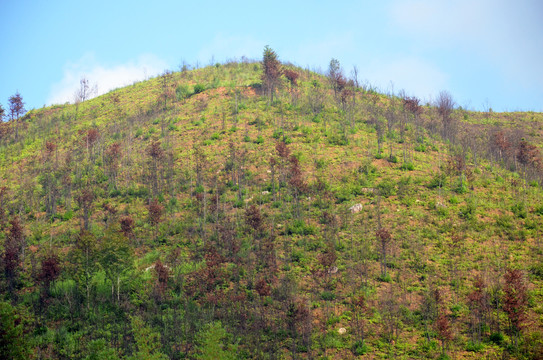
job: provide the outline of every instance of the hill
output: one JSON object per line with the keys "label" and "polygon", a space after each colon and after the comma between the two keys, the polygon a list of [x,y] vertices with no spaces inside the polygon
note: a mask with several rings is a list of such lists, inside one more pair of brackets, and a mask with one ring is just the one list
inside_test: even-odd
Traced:
{"label": "hill", "polygon": [[1,183],[0,212],[2,268],[0,312],[4,329],[1,353],[30,358],[230,359],[317,358],[533,358],[542,357],[543,273],[541,235],[543,210],[540,148],[543,117],[540,113],[478,113],[420,103],[414,98],[384,95],[346,80],[339,67],[328,77],[288,65],[271,90],[260,63],[232,62],[194,70],[170,73],[83,102],[32,110],[16,123],[3,124],[0,152]]}

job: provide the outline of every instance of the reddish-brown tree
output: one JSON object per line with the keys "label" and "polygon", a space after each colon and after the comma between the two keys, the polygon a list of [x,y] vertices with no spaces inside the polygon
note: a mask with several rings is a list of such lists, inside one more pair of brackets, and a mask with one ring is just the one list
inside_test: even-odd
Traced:
{"label": "reddish-brown tree", "polygon": [[84,132],[83,136],[82,141],[85,147],[86,147],[87,155],[91,160],[93,163],[94,159],[94,149],[97,142],[100,137],[100,133],[98,129],[94,128],[92,128]]}
{"label": "reddish-brown tree", "polygon": [[159,190],[159,174],[161,161],[164,156],[164,152],[161,145],[160,141],[153,141],[147,148],[147,153],[150,157],[149,176],[151,184],[151,188],[153,196],[158,196]]}
{"label": "reddish-brown tree", "polygon": [[8,99],[10,108],[10,120],[16,122],[15,139],[17,142],[19,134],[19,125],[21,116],[26,112],[23,100],[19,92],[15,92],[17,93]]}
{"label": "reddish-brown tree", "polygon": [[284,72],[286,78],[288,79],[291,86],[291,88],[292,88],[298,85],[297,81],[299,77],[299,73],[293,70],[289,69],[285,69]]}
{"label": "reddish-brown tree", "polygon": [[119,163],[121,156],[121,143],[115,142],[108,147],[105,153],[104,159],[108,174],[111,180],[112,185],[116,190],[117,186],[117,176],[119,167]]}
{"label": "reddish-brown tree", "polygon": [[86,188],[82,189],[78,196],[76,197],[76,201],[81,209],[83,210],[82,216],[83,224],[83,229],[88,232],[89,226],[90,212],[91,212],[94,199],[95,198],[94,193],[90,188]]}
{"label": "reddish-brown tree", "polygon": [[19,218],[13,218],[10,222],[10,228],[6,235],[6,240],[4,246],[3,266],[5,275],[8,285],[8,289],[11,294],[14,290],[20,265],[20,258],[24,244],[24,236],[22,224],[20,222]]}
{"label": "reddish-brown tree", "polygon": [[165,295],[165,292],[167,288],[170,271],[170,269],[162,263],[159,258],[154,265],[154,270],[157,277],[155,285],[155,296],[157,301],[162,301]]}
{"label": "reddish-brown tree", "polygon": [[155,229],[154,237],[156,241],[158,234],[158,228],[159,224],[163,221],[162,217],[164,209],[164,208],[156,199],[152,199],[154,200],[151,200],[148,206],[147,206],[149,214],[149,222]]}
{"label": "reddish-brown tree", "polygon": [[297,88],[298,84],[299,73],[293,70],[289,69],[285,69],[284,72],[285,76],[289,82],[290,84],[291,100],[294,105],[296,104],[298,96],[298,92],[296,88]]}
{"label": "reddish-brown tree", "polygon": [[37,277],[38,280],[41,284],[44,292],[46,296],[49,295],[49,289],[50,285],[60,274],[60,265],[59,261],[58,256],[54,255],[50,255],[42,260],[41,264],[41,268],[40,272]]}
{"label": "reddish-brown tree", "polygon": [[521,331],[525,324],[526,320],[526,309],[528,302],[528,295],[526,281],[524,276],[521,270],[508,268],[504,275],[505,285],[504,285],[503,308],[508,317],[510,324],[510,331],[514,338],[516,344]]}
{"label": "reddish-brown tree", "polygon": [[121,233],[129,239],[133,239],[134,235],[133,229],[134,229],[135,222],[132,217],[128,216],[124,216],[120,218]]}
{"label": "reddish-brown tree", "polygon": [[278,59],[277,54],[268,45],[264,49],[262,62],[263,72],[262,78],[264,89],[266,90],[268,98],[268,107],[273,101],[275,94],[275,92],[280,83],[280,79],[282,74],[282,69],[281,64]]}
{"label": "reddish-brown tree", "polygon": [[469,294],[467,298],[471,313],[471,322],[472,338],[474,342],[480,342],[482,337],[483,328],[485,327],[485,319],[490,307],[490,298],[486,288],[487,287],[482,277],[476,276],[474,283],[474,290]]}
{"label": "reddish-brown tree", "polygon": [[449,321],[447,317],[444,313],[440,313],[436,321],[436,329],[438,337],[441,341],[442,345],[442,351],[444,354],[448,344],[453,338],[452,332]]}
{"label": "reddish-brown tree", "polygon": [[392,238],[390,232],[385,228],[381,228],[376,231],[376,236],[381,246],[381,275],[384,279],[387,274],[387,259],[388,245]]}
{"label": "reddish-brown tree", "polygon": [[247,208],[245,216],[247,225],[249,225],[254,231],[257,237],[259,237],[263,229],[263,225],[264,225],[262,216],[259,209],[256,205],[252,204],[251,206]]}
{"label": "reddish-brown tree", "polygon": [[6,205],[7,201],[6,196],[7,198],[8,187],[6,186],[0,186],[0,231],[3,231],[7,220],[6,215]]}

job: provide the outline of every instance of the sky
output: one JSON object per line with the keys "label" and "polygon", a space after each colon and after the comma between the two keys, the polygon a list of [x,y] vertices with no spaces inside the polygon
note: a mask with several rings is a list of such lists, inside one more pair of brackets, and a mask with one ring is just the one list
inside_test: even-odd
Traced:
{"label": "sky", "polygon": [[406,94],[430,103],[442,89],[449,91],[458,105],[468,109],[483,110],[489,107],[496,111],[543,111],[543,3],[539,0],[438,0],[326,1],[322,0],[300,1],[152,1],[94,1],[19,0],[0,2],[0,104],[8,108],[8,98],[18,91],[26,103],[26,110],[52,104],[71,103],[82,76],[98,87],[98,94],[160,74],[165,70],[178,70],[182,62],[201,66],[243,57],[260,61],[266,44],[275,50],[282,61],[325,72],[332,57],[339,60],[347,76],[356,65],[360,81],[383,92],[394,93],[404,90]]}

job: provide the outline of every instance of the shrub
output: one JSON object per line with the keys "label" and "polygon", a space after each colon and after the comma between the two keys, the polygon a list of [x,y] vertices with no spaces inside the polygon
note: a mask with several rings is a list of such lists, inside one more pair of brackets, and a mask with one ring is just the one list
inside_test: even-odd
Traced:
{"label": "shrub", "polygon": [[325,301],[331,301],[335,299],[336,297],[335,293],[329,291],[325,291],[321,293],[321,299]]}
{"label": "shrub", "polygon": [[403,163],[400,168],[401,170],[412,171],[414,170],[414,164],[411,162],[405,162],[407,163]]}
{"label": "shrub", "polygon": [[315,233],[315,229],[313,226],[305,224],[306,223],[302,220],[295,220],[293,223],[289,224],[286,231],[288,235],[312,235]]}
{"label": "shrub", "polygon": [[446,175],[443,173],[439,173],[435,174],[430,182],[427,186],[428,188],[433,189],[445,186],[446,182]]}
{"label": "shrub", "polygon": [[263,135],[258,135],[257,139],[255,141],[256,144],[262,144],[264,141],[263,137],[261,136]]}
{"label": "shrub", "polygon": [[477,206],[476,202],[472,200],[471,200],[466,203],[466,206],[462,207],[460,210],[460,217],[464,218],[466,220],[471,220],[475,218],[475,217]]}
{"label": "shrub", "polygon": [[220,137],[219,133],[213,133],[211,136],[211,140],[218,140]]}
{"label": "shrub", "polygon": [[414,150],[418,152],[426,152],[426,146],[424,144],[420,144],[416,146],[415,146]]}
{"label": "shrub", "polygon": [[478,352],[482,350],[484,346],[483,345],[482,343],[478,343],[470,341],[469,341],[466,346],[466,351],[473,352]]}
{"label": "shrub", "polygon": [[520,202],[515,204],[511,207],[511,211],[519,218],[525,219],[527,216],[527,211],[524,203]]}
{"label": "shrub", "polygon": [[367,345],[366,345],[364,341],[359,340],[355,342],[351,348],[351,350],[355,356],[360,356],[364,355],[369,352],[367,351],[369,350]]}
{"label": "shrub", "polygon": [[395,183],[390,180],[386,179],[377,185],[377,187],[379,190],[380,195],[384,197],[388,197],[395,194],[396,189],[395,187]]}
{"label": "shrub", "polygon": [[198,94],[206,90],[205,86],[201,84],[196,84],[194,87],[194,94]]}
{"label": "shrub", "polygon": [[497,345],[501,345],[503,343],[504,339],[504,337],[502,333],[492,333],[489,338],[490,341]]}
{"label": "shrub", "polygon": [[176,97],[179,101],[187,98],[190,97],[191,93],[187,85],[179,85],[176,89]]}

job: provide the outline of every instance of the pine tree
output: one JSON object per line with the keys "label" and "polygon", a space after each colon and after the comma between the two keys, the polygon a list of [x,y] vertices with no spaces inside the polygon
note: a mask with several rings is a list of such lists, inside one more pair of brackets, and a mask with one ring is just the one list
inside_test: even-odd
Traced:
{"label": "pine tree", "polygon": [[278,59],[276,52],[267,45],[264,49],[262,64],[264,72],[262,76],[263,85],[268,97],[268,107],[271,103],[275,95],[275,92],[279,84],[280,78],[283,72],[282,69],[281,64]]}

